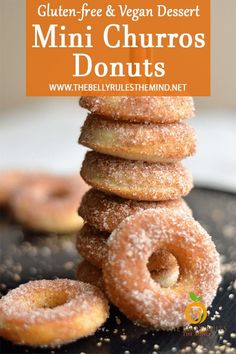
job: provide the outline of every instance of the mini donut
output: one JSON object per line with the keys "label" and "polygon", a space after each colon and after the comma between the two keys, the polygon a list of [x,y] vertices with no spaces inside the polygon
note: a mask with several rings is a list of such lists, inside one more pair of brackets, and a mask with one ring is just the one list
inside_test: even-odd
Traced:
{"label": "mini donut", "polygon": [[176,122],[182,119],[193,117],[195,111],[192,97],[170,96],[134,96],[130,97],[124,96],[101,96],[97,97],[93,96],[84,96],[86,97],[81,97],[80,102],[81,107],[88,109],[90,112],[107,117],[108,119],[141,122],[166,123],[171,123]]}
{"label": "mini donut", "polygon": [[83,282],[91,284],[97,287],[101,290],[104,291],[105,288],[104,285],[102,273],[102,270],[96,267],[89,262],[85,260],[82,260],[78,265],[76,275],[77,280]]}
{"label": "mini donut", "polygon": [[[77,237],[76,245],[77,249],[81,256],[85,258],[89,263],[96,268],[102,268],[103,264],[107,257],[107,242],[110,236],[95,229],[89,224],[85,224],[79,233]],[[158,250],[158,252],[154,253],[150,258],[147,266],[150,272],[153,279],[159,283],[163,287],[167,287],[173,285],[177,281],[179,274],[179,267],[175,257],[170,253],[164,250]],[[98,276],[99,274],[97,270],[95,280],[99,281]],[[85,265],[81,264],[83,265],[82,270],[84,270]],[[79,279],[83,282],[83,277]],[[102,282],[99,287],[101,289]],[[97,284],[91,283],[95,285]]]}
{"label": "mini donut", "polygon": [[79,211],[79,215],[88,223],[93,226],[98,230],[110,233],[127,217],[143,210],[152,208],[156,209],[161,208],[167,208],[181,211],[184,213],[188,213],[192,215],[192,211],[191,210],[183,199],[173,200],[174,201],[152,202],[138,201],[126,199],[119,197],[115,195],[107,194],[95,189],[96,188],[91,188],[83,197],[80,206]]}
{"label": "mini donut", "polygon": [[179,161],[194,154],[196,150],[196,137],[193,128],[186,122],[170,124],[150,124],[115,121],[109,120],[97,115],[90,115],[86,120],[81,132],[79,143],[98,152],[131,160],[140,160],[150,162],[170,163]]}
{"label": "mini donut", "polygon": [[81,169],[81,176],[88,184],[100,190],[108,193],[112,193],[124,198],[145,201],[157,201],[174,200],[179,198],[188,194],[193,186],[191,174],[187,170],[181,163],[169,164],[150,163],[141,161],[134,161],[126,160],[98,153],[92,151],[87,153]]}
{"label": "mini donut", "polygon": [[[166,209],[150,209],[129,217],[121,223],[109,238],[107,247],[108,251],[107,257],[103,264],[103,274],[106,290],[113,303],[130,319],[141,325],[164,330],[169,330],[183,326],[187,324],[184,314],[185,309],[189,302],[189,293],[193,292],[202,297],[202,302],[206,307],[211,304],[216,294],[217,288],[221,279],[220,274],[220,264],[219,255],[211,238],[203,228],[189,215]],[[150,256],[159,249],[167,250],[177,259],[180,270],[180,275],[176,284],[163,290],[152,278],[146,267]]]}
{"label": "mini donut", "polygon": [[33,346],[56,346],[68,343],[92,334],[106,321],[109,312],[107,300],[99,289],[91,285],[76,281],[65,279],[59,279],[55,280],[46,280],[32,281],[17,288],[11,291],[0,300],[0,335],[5,338],[15,343]]}
{"label": "mini donut", "polygon": [[10,202],[10,206],[13,212],[15,219],[29,229],[49,233],[71,233],[79,230],[83,224],[83,220],[77,213],[78,207],[83,194],[87,189],[87,188],[82,180],[80,184],[80,179],[75,176],[49,176],[41,178],[37,178],[30,183],[23,186],[13,194]]}

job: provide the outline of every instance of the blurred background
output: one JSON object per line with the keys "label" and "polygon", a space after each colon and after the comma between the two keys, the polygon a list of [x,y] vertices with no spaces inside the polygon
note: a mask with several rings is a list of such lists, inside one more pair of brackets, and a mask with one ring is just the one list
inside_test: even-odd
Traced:
{"label": "blurred background", "polygon": [[[77,98],[25,98],[25,0],[0,0],[0,38],[1,42],[0,73],[1,77],[0,84],[0,169],[15,168],[31,168],[44,169],[62,173],[78,171],[84,155],[85,149],[77,145],[80,128],[87,113],[79,107]],[[213,0],[212,5],[212,93],[211,97],[195,97],[197,116],[191,122],[197,131],[198,137],[198,153],[194,158],[188,159],[186,163],[193,173],[196,185],[201,186],[223,189],[236,192],[236,91],[235,87],[236,77],[236,43],[235,39],[236,27],[235,21],[236,5],[236,0]]]}

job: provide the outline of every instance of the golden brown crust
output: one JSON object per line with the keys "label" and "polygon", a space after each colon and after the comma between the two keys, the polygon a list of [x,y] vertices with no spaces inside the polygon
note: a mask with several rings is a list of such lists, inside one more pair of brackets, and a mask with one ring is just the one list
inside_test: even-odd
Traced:
{"label": "golden brown crust", "polygon": [[138,160],[150,162],[170,163],[179,161],[194,154],[196,149],[196,137],[193,128],[186,122],[170,124],[160,124],[162,125],[153,124],[135,123],[109,120],[103,117],[95,115],[90,115],[86,120],[81,132],[79,143],[98,152],[131,160]]}
{"label": "golden brown crust", "polygon": [[[214,298],[220,281],[220,264],[219,255],[211,238],[207,233],[191,216],[165,209],[155,210],[149,209],[125,219],[110,236],[108,242],[108,254],[106,260],[103,264],[103,275],[107,293],[114,304],[130,319],[142,325],[160,329],[173,329],[188,324],[183,313],[189,302],[189,292],[202,296],[202,301],[206,307],[210,305]],[[176,284],[164,290],[153,281],[147,269],[147,263],[151,255],[159,249],[163,249],[173,254],[178,261],[180,269],[180,276]]]}
{"label": "golden brown crust", "polygon": [[97,97],[93,96],[85,96],[80,99],[80,106],[87,109],[91,112],[96,114],[105,116],[109,119],[142,122],[165,123],[171,123],[176,122],[182,119],[193,117],[195,111],[192,97],[182,97],[178,96],[174,97],[166,96],[133,96],[129,97],[125,96],[101,96]]}
{"label": "golden brown crust", "polygon": [[23,285],[11,291],[0,300],[0,334],[1,336],[18,344],[23,344],[33,346],[56,346],[68,343],[78,339],[92,334],[104,323],[108,316],[109,310],[107,301],[101,291],[92,285],[66,279],[58,279],[54,280],[47,280],[33,281]]}
{"label": "golden brown crust", "polygon": [[182,210],[183,213],[187,213],[192,214],[191,210],[182,198],[173,201],[155,202],[136,201],[122,198],[114,195],[108,194],[92,188],[83,196],[79,210],[79,215],[87,222],[95,228],[101,231],[110,233],[127,217],[143,210],[152,208],[156,209],[161,208],[165,208],[177,210]]}
{"label": "golden brown crust", "polygon": [[115,194],[121,197],[129,199],[148,201],[156,201],[175,200],[188,194],[192,187],[192,176],[181,163],[169,164],[159,164],[140,161],[131,161],[118,158],[93,152],[88,152],[82,165],[81,174],[82,178],[90,185],[104,192]]}
{"label": "golden brown crust", "polygon": [[83,219],[78,216],[77,210],[82,196],[87,189],[87,187],[84,182],[79,180],[77,176],[56,176],[48,175],[41,178],[36,178],[26,185],[23,186],[11,196],[10,206],[17,221],[21,223],[28,228],[37,231],[49,233],[71,233],[79,230],[83,224]]}

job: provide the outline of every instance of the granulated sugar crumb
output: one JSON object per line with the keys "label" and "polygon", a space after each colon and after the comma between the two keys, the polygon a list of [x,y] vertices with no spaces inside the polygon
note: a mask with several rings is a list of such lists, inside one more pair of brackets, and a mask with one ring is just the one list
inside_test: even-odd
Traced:
{"label": "granulated sugar crumb", "polygon": [[127,335],[120,335],[121,340],[124,341],[127,339]]}
{"label": "granulated sugar crumb", "polygon": [[131,351],[128,350],[124,351],[124,354],[130,354],[130,352]]}
{"label": "granulated sugar crumb", "polygon": [[102,345],[102,342],[98,342],[97,345],[99,347],[103,346]]}
{"label": "granulated sugar crumb", "polygon": [[159,345],[158,344],[154,344],[153,348],[155,349],[159,349]]}
{"label": "granulated sugar crumb", "polygon": [[142,339],[142,343],[146,343],[146,339]]}
{"label": "granulated sugar crumb", "polygon": [[65,270],[70,270],[74,268],[74,262],[70,261],[67,262],[63,264],[65,265],[63,266]]}
{"label": "granulated sugar crumb", "polygon": [[119,317],[117,315],[115,318],[117,324],[120,325],[121,323],[121,321]]}
{"label": "granulated sugar crumb", "polygon": [[230,337],[232,338],[236,338],[236,333],[230,333]]}
{"label": "granulated sugar crumb", "polygon": [[229,300],[230,298],[231,300],[234,298],[234,294],[230,294],[229,296]]}

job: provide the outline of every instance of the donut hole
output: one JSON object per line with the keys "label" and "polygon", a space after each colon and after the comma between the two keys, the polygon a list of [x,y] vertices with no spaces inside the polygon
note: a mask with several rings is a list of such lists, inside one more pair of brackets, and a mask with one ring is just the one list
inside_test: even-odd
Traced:
{"label": "donut hole", "polygon": [[150,273],[152,279],[161,286],[161,287],[166,288],[170,287],[177,283],[180,273],[178,261],[174,255],[168,251],[164,250],[158,250],[150,256],[147,265],[147,267]]}
{"label": "donut hole", "polygon": [[44,289],[44,291],[38,294],[34,297],[34,301],[33,304],[32,309],[53,309],[57,307],[65,304],[68,300],[68,295],[65,293],[60,291],[60,292],[55,293],[50,291],[45,291]]}
{"label": "donut hole", "polygon": [[70,194],[70,191],[68,189],[64,188],[60,188],[60,189],[55,190],[50,193],[49,193],[48,197],[51,199],[63,199],[67,198]]}

